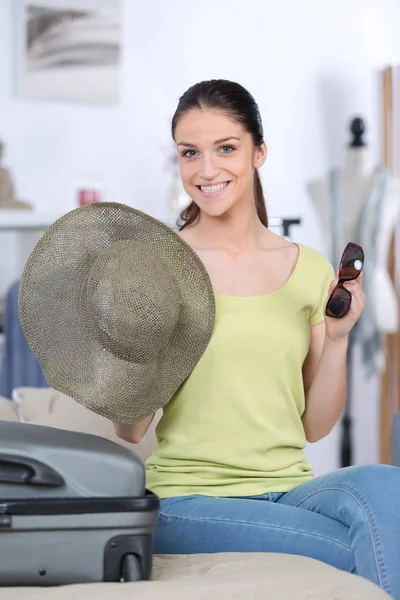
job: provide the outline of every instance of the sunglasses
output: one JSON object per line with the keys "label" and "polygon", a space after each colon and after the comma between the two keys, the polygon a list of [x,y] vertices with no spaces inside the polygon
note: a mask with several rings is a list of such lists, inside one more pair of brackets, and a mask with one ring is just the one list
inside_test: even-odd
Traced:
{"label": "sunglasses", "polygon": [[345,282],[355,280],[360,274],[362,270],[364,261],[364,251],[360,245],[350,242],[347,245],[342,255],[339,268],[338,277],[338,282],[331,294],[326,305],[325,314],[330,317],[337,318],[341,318],[345,316],[350,308],[352,296],[350,292],[343,285]]}

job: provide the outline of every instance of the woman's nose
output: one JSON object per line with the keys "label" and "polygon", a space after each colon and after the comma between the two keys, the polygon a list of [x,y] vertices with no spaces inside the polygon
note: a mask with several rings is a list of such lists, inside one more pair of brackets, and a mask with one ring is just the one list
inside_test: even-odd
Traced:
{"label": "woman's nose", "polygon": [[202,159],[200,172],[200,176],[206,179],[211,180],[215,178],[219,171],[218,167],[215,161],[211,156],[203,156]]}

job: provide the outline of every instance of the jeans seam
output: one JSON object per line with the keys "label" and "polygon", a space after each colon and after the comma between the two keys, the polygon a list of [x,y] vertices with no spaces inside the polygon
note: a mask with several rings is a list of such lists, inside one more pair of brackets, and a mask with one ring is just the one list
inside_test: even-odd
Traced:
{"label": "jeans seam", "polygon": [[[383,570],[377,545],[378,537],[375,531],[375,525],[374,520],[369,510],[366,502],[362,496],[357,494],[351,489],[347,488],[344,486],[328,486],[310,493],[299,501],[299,502],[293,505],[298,508],[303,502],[323,491],[338,491],[347,493],[354,498],[362,510],[367,521],[372,543],[378,577],[381,587],[388,590],[387,585],[386,576]],[[383,584],[385,580],[386,585]]]}
{"label": "jeans seam", "polygon": [[[204,517],[200,518],[176,515],[169,513],[160,512],[159,515],[167,519],[170,517],[180,520],[202,522],[206,521],[219,523],[240,524],[255,527],[278,529],[297,534],[301,533],[298,530],[281,526],[268,525],[261,523],[254,523],[242,520],[228,519],[209,517]],[[351,550],[350,546],[348,546],[338,541],[326,536],[308,532],[304,532],[304,535],[308,535],[317,538],[325,540],[347,549],[347,550]]]}

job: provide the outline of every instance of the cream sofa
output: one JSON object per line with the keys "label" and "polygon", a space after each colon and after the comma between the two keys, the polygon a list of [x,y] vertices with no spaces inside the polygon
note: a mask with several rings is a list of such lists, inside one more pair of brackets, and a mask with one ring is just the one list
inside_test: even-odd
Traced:
{"label": "cream sofa", "polygon": [[[138,583],[105,583],[73,585],[55,588],[3,588],[0,593],[2,600],[130,600],[207,600],[211,597],[216,599],[243,600],[383,600],[391,597],[376,586],[358,576],[345,573],[318,561],[293,555],[234,553],[225,554],[166,556],[154,556],[152,580]],[[85,409],[69,398],[50,389],[21,388],[14,391],[14,402],[0,397],[0,420],[18,420],[60,428],[97,434],[129,447],[144,460],[152,451],[155,441],[154,430],[158,417],[140,444],[133,446],[120,440],[115,436],[112,425],[106,420]],[[6,552],[5,548],[0,548],[0,552]]]}

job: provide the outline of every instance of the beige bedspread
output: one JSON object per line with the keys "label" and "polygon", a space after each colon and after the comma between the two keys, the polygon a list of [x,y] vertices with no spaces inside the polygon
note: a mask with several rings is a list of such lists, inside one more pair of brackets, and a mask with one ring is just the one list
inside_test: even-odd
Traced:
{"label": "beige bedspread", "polygon": [[295,556],[272,554],[221,554],[209,555],[155,556],[154,561],[153,578],[150,582],[128,583],[107,583],[76,585],[54,588],[3,588],[0,592],[1,600],[221,600],[381,600],[386,600],[391,597],[369,582],[356,576],[342,572],[317,561]]}

